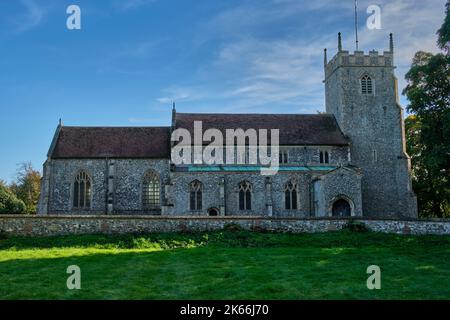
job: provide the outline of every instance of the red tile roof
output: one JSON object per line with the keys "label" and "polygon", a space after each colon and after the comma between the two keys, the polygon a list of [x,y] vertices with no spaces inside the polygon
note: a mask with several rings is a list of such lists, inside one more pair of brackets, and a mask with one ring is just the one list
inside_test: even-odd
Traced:
{"label": "red tile roof", "polygon": [[50,158],[103,158],[107,157],[114,158],[168,158],[170,154],[170,127],[70,127],[62,126],[58,136]]}
{"label": "red tile roof", "polygon": [[188,129],[193,137],[194,121],[202,121],[203,131],[211,128],[215,128],[221,130],[225,138],[225,130],[239,128],[246,130],[251,128],[256,129],[279,129],[279,141],[280,145],[329,145],[344,146],[349,144],[349,140],[344,135],[340,129],[335,119],[334,115],[328,114],[227,114],[212,114],[176,113],[175,120],[175,127]]}
{"label": "red tile roof", "polygon": [[[170,158],[170,127],[78,127],[62,126],[56,137],[56,142],[52,145],[50,157],[54,159],[65,158]],[[194,121],[202,121],[203,131],[212,128],[220,129],[224,135],[226,129],[279,129],[279,145],[329,145],[344,146],[349,144],[348,138],[343,135],[333,115],[327,114],[298,115],[292,114],[213,114],[175,113],[175,128],[183,128],[189,130],[193,138]]]}

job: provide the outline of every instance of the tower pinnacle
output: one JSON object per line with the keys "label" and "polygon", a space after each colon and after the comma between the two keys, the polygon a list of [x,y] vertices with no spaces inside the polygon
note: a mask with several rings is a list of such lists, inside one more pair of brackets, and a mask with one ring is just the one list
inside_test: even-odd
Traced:
{"label": "tower pinnacle", "polygon": [[394,34],[390,33],[390,52],[393,53],[394,51],[394,46],[393,35]]}

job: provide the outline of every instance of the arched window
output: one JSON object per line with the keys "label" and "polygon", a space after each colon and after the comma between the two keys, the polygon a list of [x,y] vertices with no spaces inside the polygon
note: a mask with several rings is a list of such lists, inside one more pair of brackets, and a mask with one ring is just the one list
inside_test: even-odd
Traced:
{"label": "arched window", "polygon": [[373,94],[373,82],[370,76],[366,75],[364,75],[361,79],[361,90],[362,94]]}
{"label": "arched window", "polygon": [[238,192],[239,190],[239,210],[251,210],[252,185],[247,181],[244,181],[239,184]]}
{"label": "arched window", "polygon": [[284,188],[285,196],[285,209],[288,210],[297,210],[298,208],[298,202],[297,197],[298,189],[296,181],[292,180],[291,180],[286,183]]}
{"label": "arched window", "polygon": [[142,193],[143,205],[144,209],[158,209],[160,206],[160,183],[158,175],[152,171],[148,171],[144,176]]}
{"label": "arched window", "polygon": [[208,211],[208,215],[211,216],[219,216],[219,212],[220,210],[216,208],[210,208]]}
{"label": "arched window", "polygon": [[84,171],[80,171],[75,178],[73,186],[73,207],[81,209],[89,209],[91,205],[91,185],[92,187],[91,179],[88,174]]}
{"label": "arched window", "polygon": [[320,163],[323,164],[328,164],[329,162],[329,152],[327,151],[320,151]]}
{"label": "arched window", "polygon": [[201,210],[202,208],[202,184],[200,181],[196,180],[192,182],[191,182],[189,187],[190,191],[190,210],[195,211]]}

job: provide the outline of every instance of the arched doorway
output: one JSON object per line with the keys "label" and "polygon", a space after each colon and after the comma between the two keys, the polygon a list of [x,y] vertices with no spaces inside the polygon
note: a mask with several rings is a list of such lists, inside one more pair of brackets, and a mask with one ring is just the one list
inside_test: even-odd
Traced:
{"label": "arched doorway", "polygon": [[208,209],[208,215],[211,216],[218,216],[219,214],[219,210],[216,208],[212,208]]}
{"label": "arched doorway", "polygon": [[337,200],[333,203],[332,210],[332,216],[337,217],[346,217],[351,216],[351,207],[348,201],[342,198]]}

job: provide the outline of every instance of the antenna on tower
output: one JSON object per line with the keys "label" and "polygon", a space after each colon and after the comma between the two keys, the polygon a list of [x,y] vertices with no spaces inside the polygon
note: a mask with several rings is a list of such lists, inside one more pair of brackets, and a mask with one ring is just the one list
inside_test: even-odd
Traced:
{"label": "antenna on tower", "polygon": [[356,51],[360,50],[359,49],[358,31],[358,23],[357,6],[357,0],[355,0],[355,7],[354,5],[355,11],[355,26],[356,42]]}

